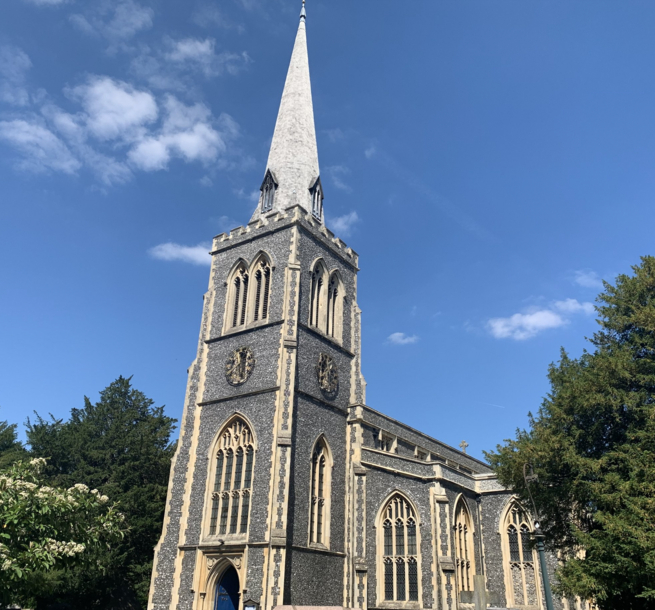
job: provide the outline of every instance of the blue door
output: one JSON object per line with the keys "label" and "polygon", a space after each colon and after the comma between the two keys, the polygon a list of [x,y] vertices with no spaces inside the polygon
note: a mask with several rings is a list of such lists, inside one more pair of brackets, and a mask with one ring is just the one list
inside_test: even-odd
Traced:
{"label": "blue door", "polygon": [[234,567],[230,567],[223,575],[217,585],[215,595],[215,603],[214,610],[238,610],[239,606],[239,580],[238,575]]}

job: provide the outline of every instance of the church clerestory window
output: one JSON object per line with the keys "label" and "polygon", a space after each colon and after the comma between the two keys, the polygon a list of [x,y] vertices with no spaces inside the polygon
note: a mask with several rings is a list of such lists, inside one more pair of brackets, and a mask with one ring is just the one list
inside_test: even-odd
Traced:
{"label": "church clerestory window", "polygon": [[536,571],[535,557],[531,542],[533,529],[527,514],[517,502],[513,501],[506,514],[502,531],[504,540],[503,549],[508,595],[508,604],[529,608],[540,608],[540,596]]}
{"label": "church clerestory window", "polygon": [[414,510],[405,498],[397,494],[389,500],[381,514],[381,535],[379,559],[381,568],[384,602],[417,602],[419,598],[417,522]]}
{"label": "church clerestory window", "polygon": [[218,447],[214,454],[214,468],[208,531],[210,536],[247,534],[248,530],[250,503],[252,488],[255,445],[251,432],[247,424],[238,417],[219,436]]}
{"label": "church clerestory window", "polygon": [[277,184],[274,179],[272,173],[268,169],[263,183],[260,189],[262,194],[261,196],[262,206],[262,213],[270,212],[273,208]]}
{"label": "church clerestory window", "polygon": [[329,525],[330,519],[329,515],[331,482],[330,480],[331,472],[329,451],[325,439],[321,438],[317,442],[312,455],[310,491],[311,495],[309,525],[309,543],[327,547],[329,540]]}
{"label": "church clerestory window", "polygon": [[456,508],[455,515],[454,530],[456,559],[457,579],[459,591],[473,591],[473,577],[475,571],[473,531],[472,519],[464,498],[460,498]]}

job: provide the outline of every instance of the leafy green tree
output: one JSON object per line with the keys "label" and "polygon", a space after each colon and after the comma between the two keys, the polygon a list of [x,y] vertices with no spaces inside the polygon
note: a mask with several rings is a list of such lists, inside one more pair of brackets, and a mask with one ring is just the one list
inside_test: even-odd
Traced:
{"label": "leafy green tree", "polygon": [[615,286],[605,283],[605,291],[597,298],[600,330],[589,340],[594,349],[573,360],[563,350],[559,362],[549,367],[551,390],[536,416],[530,416],[530,430],[518,430],[516,437],[487,455],[503,484],[515,489],[528,506],[530,501],[523,482],[523,464],[531,463],[539,480],[531,487],[550,547],[561,553],[565,561],[558,574],[560,592],[595,600],[602,610],[645,610],[655,607],[655,258],[647,256],[633,269],[634,275],[619,275]]}
{"label": "leafy green tree", "polygon": [[53,485],[69,487],[76,482],[82,482],[117,501],[129,528],[120,544],[108,549],[102,563],[112,567],[105,575],[89,570],[68,573],[66,583],[54,599],[75,608],[146,608],[154,548],[161,533],[171,460],[176,446],[170,442],[175,420],[164,415],[163,407],[154,407],[153,401],[131,386],[131,378],[120,377],[100,393],[100,401],[94,404],[86,397],[83,409],[72,409],[70,421],[36,418],[35,422],[28,421],[27,436],[33,455],[49,458],[46,473]]}
{"label": "leafy green tree", "polygon": [[3,607],[16,604],[32,607],[38,596],[50,593],[49,580],[43,575],[75,568],[83,569],[92,563],[97,571],[98,565],[94,563],[98,549],[111,548],[111,544],[119,541],[123,532],[123,516],[108,501],[108,497],[79,483],[65,490],[44,486],[42,473],[47,460],[36,457],[28,462],[20,461],[0,473],[0,603]]}
{"label": "leafy green tree", "polygon": [[9,425],[7,421],[0,421],[0,470],[1,470],[19,460],[27,458],[27,453],[22,444],[17,439],[16,428],[16,424]]}

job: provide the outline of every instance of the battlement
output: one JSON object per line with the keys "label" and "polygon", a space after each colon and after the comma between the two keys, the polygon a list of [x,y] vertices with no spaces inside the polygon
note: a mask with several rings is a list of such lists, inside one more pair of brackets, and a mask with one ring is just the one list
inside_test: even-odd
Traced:
{"label": "battlement", "polygon": [[296,204],[280,212],[274,212],[254,220],[244,226],[240,226],[213,237],[212,254],[234,247],[252,239],[296,225],[302,228],[320,241],[336,249],[341,257],[347,262],[357,268],[358,264],[358,254],[324,225],[316,219],[301,206]]}

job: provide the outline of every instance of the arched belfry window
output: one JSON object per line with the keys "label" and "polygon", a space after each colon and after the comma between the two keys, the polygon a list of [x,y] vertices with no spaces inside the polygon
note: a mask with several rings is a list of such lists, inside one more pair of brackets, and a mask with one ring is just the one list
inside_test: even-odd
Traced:
{"label": "arched belfry window", "polygon": [[316,220],[321,221],[323,213],[323,201],[324,197],[323,192],[321,181],[319,176],[316,180],[310,189],[312,200],[312,214]]}
{"label": "arched belfry window", "polygon": [[229,293],[227,303],[226,320],[228,329],[238,328],[246,325],[247,317],[247,309],[249,285],[249,274],[245,262],[240,262],[231,275],[228,283],[229,289]]}
{"label": "arched belfry window", "polygon": [[309,324],[325,332],[326,331],[327,311],[327,298],[328,276],[327,271],[323,262],[319,260],[314,266],[311,278],[310,307]]}
{"label": "arched belfry window", "polygon": [[513,501],[506,512],[502,528],[504,565],[506,577],[506,587],[508,594],[508,605],[512,607],[517,606],[524,608],[540,608],[540,594],[536,570],[535,553],[531,543],[533,530],[531,522],[526,512],[517,502]]}
{"label": "arched belfry window", "polygon": [[236,418],[220,433],[213,457],[211,484],[211,504],[208,527],[209,536],[222,535],[236,535],[248,533],[250,500],[252,490],[255,444],[249,426],[240,418]]}
{"label": "arched belfry window", "polygon": [[271,264],[266,255],[261,255],[254,263],[251,273],[254,282],[253,291],[252,315],[251,317],[253,322],[260,322],[268,319],[269,311],[269,303],[271,283]]}
{"label": "arched belfry window", "polygon": [[324,438],[320,438],[316,444],[312,456],[311,466],[309,536],[309,543],[329,547],[330,508],[331,502],[330,494],[331,488],[331,463],[329,449]]}
{"label": "arched belfry window", "polygon": [[329,278],[327,293],[326,328],[326,334],[341,342],[342,339],[343,307],[344,294],[343,296],[343,286],[338,273],[334,271]]}
{"label": "arched belfry window", "polygon": [[380,516],[379,527],[382,533],[378,538],[378,560],[380,567],[381,597],[385,602],[415,602],[419,600],[417,520],[413,507],[402,495],[396,493],[386,504]]}
{"label": "arched belfry window", "polygon": [[264,180],[260,189],[261,191],[261,208],[263,213],[270,212],[273,208],[276,190],[278,186],[270,170],[267,170]]}
{"label": "arched belfry window", "polygon": [[455,511],[454,532],[455,542],[457,577],[458,587],[459,591],[473,591],[473,576],[475,572],[473,525],[470,513],[464,498],[460,498]]}

